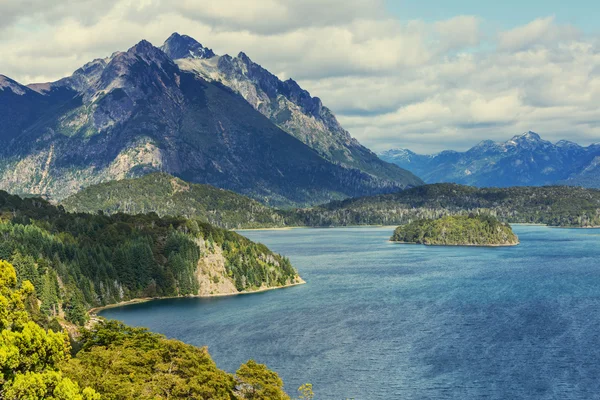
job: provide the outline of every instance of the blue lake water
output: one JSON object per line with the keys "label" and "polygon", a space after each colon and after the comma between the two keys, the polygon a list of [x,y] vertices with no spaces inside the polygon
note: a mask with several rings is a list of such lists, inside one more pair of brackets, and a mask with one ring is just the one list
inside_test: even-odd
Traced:
{"label": "blue lake water", "polygon": [[286,289],[228,298],[163,300],[106,310],[101,315],[152,330],[194,345],[207,346],[218,366],[232,373],[249,358],[266,364],[283,378],[288,392],[295,398],[297,387],[306,382],[312,382],[318,399],[600,399],[600,230],[555,229],[537,226],[513,226],[521,241],[521,246],[501,248],[431,247],[388,243],[393,228],[300,229],[277,231],[244,231],[244,235],[289,257],[308,284]]}

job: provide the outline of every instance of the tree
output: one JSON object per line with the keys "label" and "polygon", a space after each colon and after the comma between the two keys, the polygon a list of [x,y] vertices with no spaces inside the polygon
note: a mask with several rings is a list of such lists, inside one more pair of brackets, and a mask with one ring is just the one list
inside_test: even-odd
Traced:
{"label": "tree", "polygon": [[312,384],[308,383],[305,383],[299,387],[298,391],[300,394],[298,398],[300,400],[312,400],[314,397],[313,389],[312,388]]}
{"label": "tree", "polygon": [[25,280],[17,290],[17,279],[14,267],[6,261],[0,261],[0,399],[25,399],[36,400],[40,399],[61,400],[96,400],[100,397],[91,389],[80,390],[79,386],[68,378],[64,378],[59,370],[60,364],[68,360],[70,347],[66,333],[47,331],[32,321],[25,307],[26,302],[34,293],[33,285]]}
{"label": "tree", "polygon": [[63,367],[64,374],[83,386],[90,386],[97,390],[105,399],[126,400],[133,398],[144,400],[171,399],[227,400],[233,399],[234,380],[232,376],[218,369],[205,348],[199,348],[149,332],[145,329],[128,327],[117,321],[107,321],[96,324],[93,329],[84,331],[82,335],[82,350]]}
{"label": "tree", "polygon": [[241,393],[245,399],[252,400],[290,400],[289,396],[283,391],[283,382],[277,373],[269,370],[266,365],[257,363],[253,360],[250,360],[241,366],[236,373],[236,378],[239,384],[238,386]]}

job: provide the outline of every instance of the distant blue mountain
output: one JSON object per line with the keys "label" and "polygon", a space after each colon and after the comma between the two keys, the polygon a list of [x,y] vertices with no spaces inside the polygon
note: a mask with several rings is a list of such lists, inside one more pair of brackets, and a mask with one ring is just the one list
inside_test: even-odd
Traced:
{"label": "distant blue mountain", "polygon": [[600,188],[600,144],[595,144],[585,147],[563,139],[555,144],[542,139],[537,133],[530,131],[516,136],[506,142],[483,141],[465,152],[445,151],[431,155],[421,155],[406,149],[392,149],[379,154],[380,158],[413,172],[427,183],[451,182],[483,187],[535,186],[561,184]]}

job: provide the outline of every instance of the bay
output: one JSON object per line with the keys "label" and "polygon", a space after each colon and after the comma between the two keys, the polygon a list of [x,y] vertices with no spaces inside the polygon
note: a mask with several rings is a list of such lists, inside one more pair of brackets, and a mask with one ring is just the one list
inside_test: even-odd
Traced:
{"label": "bay", "polygon": [[289,257],[308,284],[280,290],[225,298],[160,300],[105,310],[100,315],[138,326],[199,346],[206,346],[219,367],[234,373],[240,364],[252,358],[278,372],[292,397],[303,382],[313,383],[316,399],[587,399],[600,398],[600,230],[555,229],[539,226],[518,225],[513,227],[522,242],[520,246],[500,248],[457,247],[431,247],[388,243],[393,227],[378,227],[245,231],[240,233]]}

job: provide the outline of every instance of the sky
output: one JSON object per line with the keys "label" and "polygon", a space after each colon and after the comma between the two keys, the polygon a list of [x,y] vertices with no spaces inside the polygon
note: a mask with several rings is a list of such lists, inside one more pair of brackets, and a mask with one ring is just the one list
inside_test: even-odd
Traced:
{"label": "sky", "polygon": [[88,61],[127,49],[144,38],[158,46],[174,31],[192,36],[218,54],[236,55],[242,50],[252,59],[283,79],[293,78],[334,112],[344,127],[363,144],[376,151],[399,147],[423,153],[431,153],[447,149],[464,150],[486,139],[505,141],[517,134],[531,130],[552,141],[567,139],[584,145],[600,142],[600,29],[597,23],[600,4],[587,0],[507,0],[500,2],[468,0],[255,0],[0,0],[0,72],[24,84],[56,80],[68,75]]}

